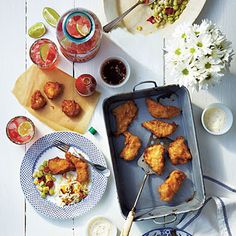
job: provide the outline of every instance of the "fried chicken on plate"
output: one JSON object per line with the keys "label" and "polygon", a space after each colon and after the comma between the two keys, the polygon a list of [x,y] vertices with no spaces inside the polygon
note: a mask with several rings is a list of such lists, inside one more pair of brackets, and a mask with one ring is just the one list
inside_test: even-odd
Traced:
{"label": "fried chicken on plate", "polygon": [[166,137],[174,133],[178,126],[175,122],[171,123],[163,122],[165,121],[155,120],[150,120],[152,121],[147,121],[142,123],[142,126],[150,131],[156,136],[159,138]]}
{"label": "fried chicken on plate", "polygon": [[55,157],[55,158],[49,160],[48,162],[48,166],[49,170],[51,173],[51,174],[55,174],[55,175],[59,174],[63,174],[69,171],[74,171],[75,169],[75,167],[69,160],[60,158],[59,157]]}
{"label": "fried chicken on plate", "polygon": [[146,148],[144,152],[144,161],[150,166],[153,171],[159,175],[160,175],[163,173],[165,165],[164,154],[165,150],[164,146],[160,144],[155,144],[157,145],[153,145]]}
{"label": "fried chicken on plate", "polygon": [[51,81],[47,82],[44,86],[44,92],[48,98],[49,99],[54,99],[58,97],[63,91],[63,84],[61,84],[57,82],[54,82]]}
{"label": "fried chicken on plate", "polygon": [[159,186],[158,191],[160,194],[160,199],[163,201],[167,201],[167,202],[171,201],[174,197],[174,196],[179,190],[183,182],[186,178],[186,177],[185,173],[179,170],[175,170],[173,171],[172,171],[167,179]]}
{"label": "fried chicken on plate", "polygon": [[179,108],[174,106],[162,105],[162,104],[158,102],[153,100],[153,99],[148,98],[146,99],[146,103],[149,113],[155,118],[161,118],[170,119],[174,117],[179,115],[180,114],[180,110]]}
{"label": "fried chicken on plate", "polygon": [[117,131],[114,134],[118,136],[126,131],[133,120],[136,116],[138,111],[138,109],[134,101],[130,100],[114,108],[112,112],[116,119],[116,127]]}
{"label": "fried chicken on plate", "polygon": [[31,108],[35,110],[38,110],[44,107],[47,103],[46,99],[45,98],[41,93],[39,90],[36,90],[31,97]]}
{"label": "fried chicken on plate", "polygon": [[120,157],[127,161],[129,161],[134,160],[137,155],[139,150],[141,146],[141,141],[139,137],[134,135],[127,131],[122,134],[125,136],[125,145],[120,155]]}
{"label": "fried chicken on plate", "polygon": [[168,148],[168,152],[170,159],[171,163],[174,165],[181,164],[185,164],[192,159],[192,157],[190,151],[188,147],[185,143],[185,141],[184,137],[180,136],[179,136],[170,144]]}

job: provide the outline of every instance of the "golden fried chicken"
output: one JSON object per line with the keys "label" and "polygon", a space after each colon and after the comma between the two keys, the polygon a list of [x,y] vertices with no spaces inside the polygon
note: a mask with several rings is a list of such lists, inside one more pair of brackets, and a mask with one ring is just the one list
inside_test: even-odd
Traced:
{"label": "golden fried chicken", "polygon": [[181,164],[185,164],[192,159],[192,157],[190,151],[188,147],[185,143],[185,141],[184,137],[180,136],[179,136],[169,145],[168,150],[169,155],[171,163],[174,165]]}
{"label": "golden fried chicken", "polygon": [[158,118],[164,118],[169,119],[179,115],[180,113],[180,109],[177,107],[173,106],[169,106],[163,105],[160,103],[153,100],[149,98],[147,98],[146,101],[146,103],[148,110],[153,117]]}
{"label": "golden fried chicken", "polygon": [[63,85],[57,82],[54,82],[51,81],[47,82],[44,86],[44,92],[48,98],[49,99],[54,99],[58,97],[63,91]]}
{"label": "golden fried chicken", "polygon": [[183,182],[186,178],[186,177],[185,173],[179,170],[176,170],[172,171],[167,179],[159,186],[158,191],[160,194],[160,199],[163,201],[167,201],[167,202],[172,200],[174,196],[179,190]]}
{"label": "golden fried chicken", "polygon": [[39,90],[36,90],[33,94],[31,98],[31,108],[35,110],[38,110],[44,107],[47,103],[46,99],[45,98],[41,93]]}
{"label": "golden fried chicken", "polygon": [[166,137],[174,133],[178,126],[175,122],[171,123],[163,122],[165,121],[155,120],[150,120],[152,121],[147,121],[142,123],[142,126],[150,131],[156,136],[159,138]]}
{"label": "golden fried chicken", "polygon": [[130,100],[116,107],[112,112],[116,119],[116,124],[117,130],[115,133],[117,136],[125,132],[128,128],[128,127],[136,116],[138,111],[138,109],[134,101]]}
{"label": "golden fried chicken", "polygon": [[69,160],[60,158],[59,157],[55,157],[55,158],[49,160],[48,162],[48,166],[49,170],[51,173],[52,174],[63,174],[69,171],[75,170],[75,167]]}
{"label": "golden fried chicken", "polygon": [[72,162],[74,165],[76,169],[77,177],[77,181],[83,184],[84,183],[88,183],[89,181],[89,173],[88,164],[84,161],[68,152],[66,154],[66,159]]}
{"label": "golden fried chicken", "polygon": [[127,131],[122,134],[125,136],[125,145],[120,155],[120,157],[127,161],[129,161],[134,160],[137,155],[139,150],[141,146],[141,141],[139,137],[134,135]]}
{"label": "golden fried chicken", "polygon": [[155,144],[157,145],[153,145],[146,148],[144,152],[144,161],[150,166],[153,171],[159,175],[161,175],[162,174],[164,170],[165,164],[164,156],[165,150],[164,146],[160,144]]}
{"label": "golden fried chicken", "polygon": [[80,105],[73,100],[63,100],[62,105],[62,111],[69,117],[75,117],[80,113],[81,109]]}

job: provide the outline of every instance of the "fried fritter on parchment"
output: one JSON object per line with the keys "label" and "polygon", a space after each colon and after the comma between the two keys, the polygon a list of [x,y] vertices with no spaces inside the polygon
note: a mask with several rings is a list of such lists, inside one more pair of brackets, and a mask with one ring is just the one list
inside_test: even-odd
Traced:
{"label": "fried fritter on parchment", "polygon": [[75,169],[75,167],[69,160],[60,158],[59,157],[55,157],[55,158],[49,160],[48,162],[48,166],[49,170],[51,173],[51,174],[55,174],[55,175],[59,174],[63,174],[69,171],[74,171]]}
{"label": "fried fritter on parchment", "polygon": [[155,120],[150,120],[152,121],[147,121],[142,123],[142,126],[150,131],[156,136],[159,138],[166,137],[174,133],[178,126],[175,122],[171,123],[163,122],[165,121]]}
{"label": "fried fritter on parchment", "polygon": [[77,177],[77,181],[81,183],[88,183],[89,181],[89,173],[88,164],[84,161],[68,152],[66,154],[66,159],[73,163],[76,169]]}
{"label": "fried fritter on parchment", "polygon": [[122,134],[125,136],[125,145],[122,151],[121,152],[120,157],[127,161],[129,161],[134,160],[137,155],[139,150],[141,146],[141,141],[139,137],[134,135],[127,131]]}
{"label": "fried fritter on parchment", "polygon": [[42,108],[47,104],[47,100],[45,98],[41,93],[39,90],[36,90],[31,97],[31,108],[35,110],[38,110]]}
{"label": "fried fritter on parchment", "polygon": [[192,157],[188,147],[185,143],[185,141],[184,137],[180,136],[179,136],[170,144],[168,148],[168,152],[170,159],[171,163],[174,165],[181,164],[185,164],[192,159]]}
{"label": "fried fritter on parchment", "polygon": [[54,99],[58,97],[63,91],[63,84],[61,84],[57,82],[50,81],[48,82],[44,85],[44,92],[48,98],[49,99]]}
{"label": "fried fritter on parchment", "polygon": [[185,173],[179,170],[175,170],[173,171],[172,171],[167,179],[159,186],[158,191],[160,194],[160,199],[163,201],[171,201],[174,197],[174,196],[179,190],[183,182],[186,178],[186,177]]}
{"label": "fried fritter on parchment", "polygon": [[160,103],[153,100],[154,99],[147,98],[146,101],[146,103],[148,110],[153,117],[156,118],[163,118],[170,119],[174,117],[179,115],[180,113],[180,109],[177,107],[173,106],[169,106],[163,105]]}
{"label": "fried fritter on parchment", "polygon": [[112,112],[116,119],[116,129],[115,135],[118,136],[126,131],[127,131],[128,127],[136,116],[138,111],[138,109],[134,101],[130,100],[114,108]]}
{"label": "fried fritter on parchment", "polygon": [[150,166],[153,171],[159,175],[161,175],[162,174],[164,170],[165,164],[164,156],[165,150],[164,146],[160,144],[155,144],[157,145],[153,145],[146,148],[144,152],[144,159],[146,163]]}

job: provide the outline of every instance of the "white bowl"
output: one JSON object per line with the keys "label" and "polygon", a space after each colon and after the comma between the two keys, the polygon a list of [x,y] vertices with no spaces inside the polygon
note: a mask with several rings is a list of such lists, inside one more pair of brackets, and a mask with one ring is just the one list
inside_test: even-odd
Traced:
{"label": "white bowl", "polygon": [[[107,86],[107,87],[114,88],[118,88],[124,85],[129,80],[130,74],[130,67],[128,63],[125,59],[122,58],[117,56],[118,57],[114,56],[116,57],[110,57],[103,61],[103,62],[100,67],[99,74],[100,72],[100,78],[103,84]],[[107,61],[115,59],[119,60],[124,63],[124,64],[126,68],[126,78],[119,84],[115,85],[111,85],[105,82],[102,77],[102,71],[101,71],[103,66]]]}
{"label": "white bowl", "polygon": [[110,220],[103,216],[96,216],[92,218],[91,218],[88,223],[87,226],[87,235],[90,236],[91,236],[91,234],[89,234],[89,230],[91,226],[97,222],[101,221],[102,220],[108,221],[111,225],[111,232],[110,236],[117,236],[117,228]]}
{"label": "white bowl", "polygon": [[[212,104],[211,104],[204,109],[201,116],[201,121],[204,128],[208,133],[215,135],[220,135],[224,134],[228,132],[232,126],[233,122],[233,115],[230,109],[225,105],[221,103],[214,103]],[[207,110],[208,112],[210,108],[211,109],[214,108],[222,110],[225,112],[226,116],[225,124],[220,131],[216,132],[209,130],[205,121],[205,117]]]}

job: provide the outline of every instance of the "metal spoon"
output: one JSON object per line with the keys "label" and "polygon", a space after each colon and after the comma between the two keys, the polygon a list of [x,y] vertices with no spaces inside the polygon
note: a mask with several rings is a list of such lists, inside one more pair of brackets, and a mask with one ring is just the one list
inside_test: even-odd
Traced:
{"label": "metal spoon", "polygon": [[138,2],[136,3],[131,7],[127,10],[121,15],[116,18],[109,23],[104,26],[103,28],[104,32],[108,33],[109,32],[120,22],[123,18],[135,8],[139,5],[143,4],[147,6],[148,5],[152,4],[155,0],[138,0]]}

